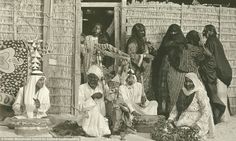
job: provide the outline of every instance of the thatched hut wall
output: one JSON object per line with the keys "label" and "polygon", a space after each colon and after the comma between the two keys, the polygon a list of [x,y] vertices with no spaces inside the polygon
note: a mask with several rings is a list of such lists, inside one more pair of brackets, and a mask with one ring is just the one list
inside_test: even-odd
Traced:
{"label": "thatched hut wall", "polygon": [[174,23],[179,24],[185,34],[191,30],[196,30],[201,33],[205,25],[210,24],[215,26],[219,35],[219,37],[223,44],[226,55],[230,63],[233,70],[233,79],[230,88],[229,93],[230,101],[232,106],[231,108],[233,113],[236,113],[236,107],[235,109],[236,101],[236,8],[216,7],[210,7],[199,5],[201,6],[171,4],[152,2],[145,3],[135,3],[128,5],[122,9],[125,16],[123,16],[123,21],[126,21],[123,29],[125,29],[126,36],[123,37],[127,40],[131,33],[132,26],[136,23],[143,23],[146,27],[147,39],[153,43],[157,49],[158,48],[166,31],[167,31],[168,26]]}
{"label": "thatched hut wall", "polygon": [[71,113],[72,93],[72,53],[74,42],[74,34],[75,22],[74,24],[75,14],[75,0],[0,0],[0,40],[16,40],[20,39],[27,40],[39,40],[44,39],[51,51],[52,52],[44,56],[44,62],[43,69],[45,74],[47,78],[47,85],[50,90],[51,107],[49,111],[51,113]]}

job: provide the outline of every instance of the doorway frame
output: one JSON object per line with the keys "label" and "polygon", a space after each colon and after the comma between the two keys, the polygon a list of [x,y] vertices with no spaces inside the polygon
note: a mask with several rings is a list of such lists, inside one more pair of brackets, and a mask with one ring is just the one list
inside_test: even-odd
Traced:
{"label": "doorway frame", "polygon": [[[113,8],[114,10],[114,24],[115,40],[115,48],[116,46],[119,50],[121,48],[120,45],[121,40],[120,36],[121,32],[121,24],[120,19],[121,9],[120,11],[121,7],[121,3],[119,2],[81,2],[81,12],[82,12],[82,8],[92,7],[101,8]],[[82,30],[83,22],[81,22],[80,25],[81,32],[82,34]],[[81,14],[80,20],[82,21],[83,15],[84,14]]]}

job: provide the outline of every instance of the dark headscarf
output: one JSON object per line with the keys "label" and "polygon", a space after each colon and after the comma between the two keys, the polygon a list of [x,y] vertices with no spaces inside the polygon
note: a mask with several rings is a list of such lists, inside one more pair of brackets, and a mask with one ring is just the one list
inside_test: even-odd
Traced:
{"label": "dark headscarf", "polygon": [[138,48],[137,53],[140,54],[144,53],[145,51],[145,42],[146,42],[145,38],[146,34],[146,30],[144,25],[140,23],[138,23],[134,25],[132,29],[131,37],[129,39],[127,43],[126,52],[128,52],[128,45],[133,42],[137,43],[138,44]]}
{"label": "dark headscarf", "polygon": [[[163,62],[163,58],[167,55],[169,55],[169,57],[171,64],[171,65],[175,64],[177,68],[179,64],[179,57],[182,52],[181,50],[185,47],[187,47],[187,42],[182,31],[181,30],[180,26],[176,24],[171,24],[173,25],[170,25],[166,33],[163,38],[159,49],[158,50],[152,63],[152,72],[153,77],[152,82],[153,86],[158,86],[157,85],[159,79],[160,79],[158,74],[159,74],[162,62]],[[155,89],[153,90],[157,91]],[[156,88],[158,87],[154,87]]]}
{"label": "dark headscarf", "polygon": [[216,74],[219,79],[226,85],[229,86],[231,82],[232,78],[232,69],[228,61],[224,52],[223,46],[219,39],[217,37],[216,30],[214,26],[212,25],[206,25],[204,31],[205,33],[209,32],[213,33],[207,38],[206,44],[205,42],[205,47],[209,49],[209,50],[213,55],[215,59],[216,65]]}
{"label": "dark headscarf", "polygon": [[199,33],[197,31],[193,30],[191,30],[191,31],[187,33],[186,38],[188,43],[195,46],[199,46],[200,36],[199,38]]}
{"label": "dark headscarf", "polygon": [[[106,43],[110,44],[111,40],[108,34],[104,29],[103,25],[101,23],[97,23],[95,24],[94,25],[92,30],[92,34],[93,36],[97,36],[98,38],[98,43],[102,44],[106,44]],[[101,32],[96,35],[96,27],[99,26],[100,26],[101,30]]]}

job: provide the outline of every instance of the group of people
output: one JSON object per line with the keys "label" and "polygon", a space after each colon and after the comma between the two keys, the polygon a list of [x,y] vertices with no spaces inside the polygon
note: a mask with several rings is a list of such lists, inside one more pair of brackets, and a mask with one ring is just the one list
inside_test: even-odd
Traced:
{"label": "group of people", "polygon": [[[105,127],[102,131],[100,126],[92,120],[93,116],[88,116],[85,123],[90,122],[94,131],[97,127],[97,132],[93,131],[88,131],[89,134],[96,136],[104,134],[110,134],[110,128],[112,132],[116,130],[117,126],[117,115],[128,128],[132,129],[132,116],[151,115],[165,115],[168,123],[178,126],[187,126],[195,128],[199,130],[199,136],[204,137],[206,134],[214,131],[214,124],[228,120],[230,116],[227,101],[227,91],[232,79],[232,70],[223,50],[223,46],[217,36],[216,28],[212,25],[206,25],[202,34],[192,29],[185,37],[179,25],[175,24],[170,25],[164,37],[158,50],[156,50],[152,47],[151,43],[147,41],[145,26],[140,23],[133,25],[131,37],[127,40],[126,53],[130,54],[131,60],[129,66],[129,70],[123,82],[121,80],[121,75],[117,74],[115,78],[110,81],[114,80],[116,81],[107,86],[101,82],[102,91],[98,95],[95,88],[91,88],[92,81],[98,81],[102,78],[93,71],[94,77],[97,75],[96,79],[88,79],[88,83],[84,84],[79,87],[80,91],[79,95],[85,96],[83,91],[90,96],[89,99],[96,103],[97,99],[107,101],[108,106],[99,106],[100,108],[91,108],[96,110],[107,109],[107,113],[101,112],[102,127]],[[156,101],[149,101],[145,94],[153,92]],[[111,89],[116,96],[111,98]],[[85,86],[90,91],[84,90]],[[203,40],[204,36],[206,40],[204,44]],[[86,110],[91,113],[94,110]],[[98,87],[100,83],[96,82]],[[108,112],[110,108],[112,111]],[[99,69],[93,69],[94,71]],[[89,126],[85,126],[89,129]],[[89,102],[84,103],[89,104]]]}
{"label": "group of people", "polygon": [[[145,115],[165,115],[167,123],[173,126],[186,126],[198,129],[200,137],[205,137],[207,133],[212,133],[214,130],[214,125],[222,121],[227,121],[229,117],[229,110],[227,104],[227,89],[231,82],[232,78],[232,70],[223,50],[223,46],[217,37],[216,28],[212,25],[205,26],[202,35],[195,30],[189,31],[185,37],[179,25],[175,24],[170,25],[166,33],[158,50],[155,50],[147,40],[146,35],[145,26],[140,23],[133,25],[132,34],[127,43],[126,52],[130,55],[131,61],[128,65],[127,73],[121,72],[117,72],[111,80],[105,82],[103,70],[99,65],[94,64],[89,66],[86,73],[87,82],[78,86],[78,101],[77,105],[78,114],[81,118],[80,124],[88,136],[104,136],[117,133],[124,127],[134,133],[132,122],[133,117]],[[41,75],[32,75],[24,88],[20,89],[19,93],[13,106],[13,109],[16,115],[26,115],[29,117],[45,117],[46,113],[50,106],[49,91],[45,85],[45,77]],[[97,25],[94,29],[94,36],[100,36],[100,43],[107,42],[108,37],[103,36],[101,30],[102,25]],[[152,91],[157,99],[149,101],[146,94]],[[204,44],[202,36],[206,37],[206,41]],[[89,40],[93,40],[92,37],[85,37]]]}
{"label": "group of people", "polygon": [[203,31],[203,36],[206,37],[206,41],[204,44],[201,34],[193,30],[187,33],[185,38],[180,28],[177,24],[172,24],[169,28],[165,36],[164,37],[155,59],[153,62],[153,72],[156,76],[153,81],[153,83],[156,87],[155,92],[160,105],[158,109],[158,113],[164,114],[168,117],[170,113],[177,101],[180,92],[185,81],[185,75],[190,72],[194,72],[198,77],[204,85],[204,87],[210,100],[211,107],[213,112],[214,121],[216,124],[222,121],[226,121],[229,117],[229,112],[227,104],[227,88],[230,84],[232,79],[232,70],[223,50],[223,46],[217,37],[216,28],[212,25],[206,25]]}

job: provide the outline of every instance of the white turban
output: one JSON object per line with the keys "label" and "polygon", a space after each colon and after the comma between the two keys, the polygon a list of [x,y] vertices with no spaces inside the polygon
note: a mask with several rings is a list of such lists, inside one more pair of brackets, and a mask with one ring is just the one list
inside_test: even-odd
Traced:
{"label": "white turban", "polygon": [[91,68],[88,69],[87,75],[91,74],[95,74],[100,80],[103,76],[103,73],[101,69],[99,69],[101,68],[96,65],[93,65],[89,67]]}

